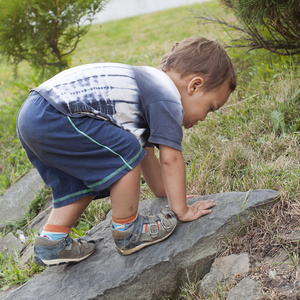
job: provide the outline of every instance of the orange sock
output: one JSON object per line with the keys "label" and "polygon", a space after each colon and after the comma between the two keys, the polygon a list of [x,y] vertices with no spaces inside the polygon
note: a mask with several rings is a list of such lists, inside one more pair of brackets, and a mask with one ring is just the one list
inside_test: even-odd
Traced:
{"label": "orange sock", "polygon": [[130,228],[133,224],[137,217],[137,213],[132,216],[127,218],[116,218],[112,216],[112,227],[115,229],[119,230],[124,231]]}
{"label": "orange sock", "polygon": [[137,213],[132,216],[127,218],[116,218],[112,216],[112,221],[115,223],[120,224],[124,224],[132,222],[136,219],[137,215]]}
{"label": "orange sock", "polygon": [[57,240],[62,238],[69,234],[71,230],[71,228],[69,227],[58,225],[49,224],[47,223],[44,228],[41,234],[41,236],[45,237],[52,240]]}

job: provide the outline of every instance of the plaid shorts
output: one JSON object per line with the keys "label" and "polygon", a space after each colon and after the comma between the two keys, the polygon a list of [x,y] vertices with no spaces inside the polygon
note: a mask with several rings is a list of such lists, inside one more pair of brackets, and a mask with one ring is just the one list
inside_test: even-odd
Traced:
{"label": "plaid shorts", "polygon": [[146,153],[134,135],[106,121],[84,116],[75,118],[62,114],[52,106],[41,96],[36,92],[31,92],[29,96],[20,109],[17,120],[17,130],[20,141],[25,150],[30,161],[38,171],[45,183],[52,188],[53,202],[54,208],[62,207],[76,201],[84,196],[95,196],[96,199],[109,196],[109,187],[140,163]]}

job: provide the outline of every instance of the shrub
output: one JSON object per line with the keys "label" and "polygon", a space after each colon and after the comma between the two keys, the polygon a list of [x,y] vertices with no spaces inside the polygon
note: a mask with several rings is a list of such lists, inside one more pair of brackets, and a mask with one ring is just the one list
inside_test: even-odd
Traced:
{"label": "shrub", "polygon": [[[69,66],[69,61],[70,55],[75,49],[81,37],[88,32],[91,22],[95,14],[102,10],[108,0],[51,0],[47,1],[31,0],[14,0],[8,1],[0,0],[0,52],[15,68],[15,73],[19,63],[24,60],[29,62],[32,66],[39,70],[43,70],[47,67],[51,69],[57,69],[62,70]],[[82,25],[87,22],[90,25]]]}
{"label": "shrub", "polygon": [[241,37],[233,41],[236,47],[248,47],[250,50],[262,48],[277,54],[284,55],[292,55],[300,53],[300,27],[299,23],[300,15],[300,6],[298,0],[221,0],[221,3],[230,8],[239,21],[240,25],[229,24],[223,20],[208,16],[204,13],[195,12],[197,17],[201,19],[221,24],[234,29],[241,33]]}

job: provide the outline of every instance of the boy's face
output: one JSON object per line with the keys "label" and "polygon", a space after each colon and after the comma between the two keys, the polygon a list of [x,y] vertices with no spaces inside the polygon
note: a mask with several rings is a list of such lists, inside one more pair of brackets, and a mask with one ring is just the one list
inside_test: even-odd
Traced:
{"label": "boy's face", "polygon": [[197,124],[199,120],[200,121],[204,121],[208,113],[212,112],[217,110],[225,104],[229,97],[231,92],[227,81],[217,88],[210,91],[205,91],[201,82],[201,78],[197,80],[198,79],[190,82],[188,89],[188,93],[181,95],[181,99],[184,111],[183,126],[186,128],[190,128]]}

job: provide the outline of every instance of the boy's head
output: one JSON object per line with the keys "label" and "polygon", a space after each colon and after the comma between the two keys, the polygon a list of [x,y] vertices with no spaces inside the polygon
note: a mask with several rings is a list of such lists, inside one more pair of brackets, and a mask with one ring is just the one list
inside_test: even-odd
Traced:
{"label": "boy's head", "polygon": [[170,50],[169,52],[164,55],[158,67],[164,72],[171,71],[178,73],[183,77],[190,75],[199,75],[205,79],[205,83],[204,87],[206,91],[214,89],[222,85],[226,81],[228,81],[231,92],[236,88],[236,74],[232,62],[224,49],[218,42],[209,40],[202,37],[189,37],[180,42],[175,44]]}
{"label": "boy's head", "polygon": [[198,123],[199,120],[204,121],[208,113],[216,110],[223,106],[236,86],[236,74],[232,63],[225,50],[217,42],[208,40],[202,37],[192,37],[186,39],[179,43],[176,43],[172,48],[162,59],[159,68],[167,74],[173,81],[177,87],[181,95],[181,100],[184,111],[183,127],[189,128]]}

